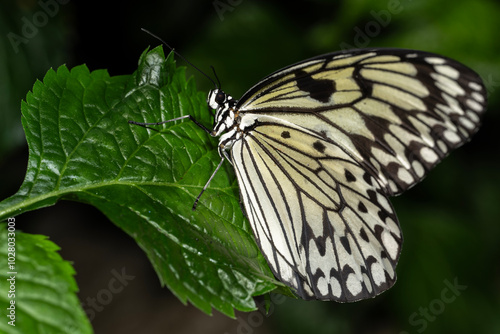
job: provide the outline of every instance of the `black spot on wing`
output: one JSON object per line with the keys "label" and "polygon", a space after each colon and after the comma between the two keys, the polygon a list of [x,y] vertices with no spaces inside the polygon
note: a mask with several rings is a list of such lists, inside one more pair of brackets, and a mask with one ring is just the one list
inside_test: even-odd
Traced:
{"label": "black spot on wing", "polygon": [[363,202],[360,201],[358,205],[358,210],[363,213],[367,213],[368,211],[366,207]]}
{"label": "black spot on wing", "polygon": [[385,250],[382,250],[380,253],[381,258],[383,259],[388,258],[387,253],[386,254]]}
{"label": "black spot on wing", "polygon": [[378,202],[377,195],[375,191],[371,189],[367,190],[366,192],[371,202],[374,203],[378,204]]}
{"label": "black spot on wing", "polygon": [[363,175],[363,178],[367,184],[372,185],[372,182],[370,174],[367,172],[366,171]]}
{"label": "black spot on wing", "polygon": [[317,141],[313,143],[313,148],[319,152],[321,153],[325,153],[324,152],[326,148],[324,144],[319,141]]}
{"label": "black spot on wing", "polygon": [[389,217],[389,214],[384,210],[379,210],[378,213],[379,218],[383,221],[385,222],[387,217]]}
{"label": "black spot on wing", "polygon": [[[322,222],[323,226],[323,231],[322,235],[313,238],[319,254],[321,257],[325,256],[327,247],[327,240],[329,240],[330,234],[330,233],[334,233],[326,211],[325,209],[323,212],[323,218]],[[307,229],[311,232],[307,233],[312,236],[314,234],[308,225]]]}
{"label": "black spot on wing", "polygon": [[281,133],[281,137],[287,139],[291,137],[290,134],[290,132],[288,131],[284,131]]}
{"label": "black spot on wing", "polygon": [[349,255],[350,253],[351,255],[351,249],[348,238],[346,236],[342,236],[341,238],[340,236],[340,241],[343,247]]}
{"label": "black spot on wing", "polygon": [[356,181],[356,177],[349,171],[346,168],[345,171],[345,175],[346,179],[348,182],[352,182]]}
{"label": "black spot on wing", "polygon": [[363,227],[360,230],[359,234],[362,239],[367,242],[369,242],[368,236],[367,236],[366,232]]}
{"label": "black spot on wing", "polygon": [[382,238],[381,236],[384,229],[381,225],[375,225],[374,230],[374,234],[377,240],[382,244]]}
{"label": "black spot on wing", "polygon": [[297,70],[295,73],[298,88],[302,91],[308,92],[311,98],[323,103],[328,102],[335,90],[334,82],[331,80],[319,79],[315,79],[311,77],[311,75],[303,70]]}

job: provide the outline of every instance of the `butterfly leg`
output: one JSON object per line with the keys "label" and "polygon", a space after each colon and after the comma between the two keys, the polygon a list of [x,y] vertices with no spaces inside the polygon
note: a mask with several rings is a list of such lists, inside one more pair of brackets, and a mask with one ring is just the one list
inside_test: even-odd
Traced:
{"label": "butterfly leg", "polygon": [[222,157],[219,163],[207,182],[199,194],[196,198],[192,208],[193,211],[196,210],[197,205],[200,198],[204,192],[208,187],[211,181],[218,171],[222,165],[222,164],[226,158],[224,157]]}
{"label": "butterfly leg", "polygon": [[149,126],[156,125],[160,125],[171,122],[186,119],[188,119],[194,122],[195,124],[206,132],[212,135],[212,131],[207,128],[202,124],[198,122],[195,118],[190,115],[186,115],[179,117],[165,121],[160,122],[146,123],[138,122],[129,120],[128,123],[136,125],[156,131],[160,131],[156,129]]}

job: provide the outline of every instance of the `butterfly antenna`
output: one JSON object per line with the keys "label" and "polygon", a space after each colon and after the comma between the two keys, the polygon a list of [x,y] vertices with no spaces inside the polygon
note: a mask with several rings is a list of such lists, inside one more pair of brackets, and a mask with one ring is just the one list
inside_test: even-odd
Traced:
{"label": "butterfly antenna", "polygon": [[211,81],[211,82],[216,88],[220,88],[220,83],[218,78],[216,77],[217,78],[217,82],[219,82],[218,86],[215,81],[209,76],[204,72],[189,61],[168,44],[162,39],[158,36],[147,30],[148,29],[141,28],[141,30],[160,41],[161,42],[171,50],[171,52],[172,52],[183,60]]}
{"label": "butterfly antenna", "polygon": [[210,65],[212,66],[210,66],[213,72],[215,78],[216,78],[217,82],[218,86],[217,84],[216,88],[221,89],[221,84],[219,78],[216,73],[214,66]]}

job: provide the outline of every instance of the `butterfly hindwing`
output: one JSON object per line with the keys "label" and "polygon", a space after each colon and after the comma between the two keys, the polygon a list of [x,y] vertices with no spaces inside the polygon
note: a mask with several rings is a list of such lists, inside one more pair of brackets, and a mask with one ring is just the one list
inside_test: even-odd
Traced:
{"label": "butterfly hindwing", "polygon": [[337,145],[317,136],[306,129],[277,122],[270,117],[262,116],[256,120],[260,125],[247,133],[244,140],[236,142],[232,150],[232,159],[238,178],[242,200],[258,243],[278,279],[293,287],[302,298],[347,301],[353,301],[374,296],[392,286],[395,280],[395,267],[401,248],[401,233],[392,207],[376,180],[368,174],[347,154]]}

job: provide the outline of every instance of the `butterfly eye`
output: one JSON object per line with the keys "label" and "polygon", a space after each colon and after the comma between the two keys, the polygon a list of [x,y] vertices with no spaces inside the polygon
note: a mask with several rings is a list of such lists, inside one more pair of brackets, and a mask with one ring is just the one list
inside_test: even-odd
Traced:
{"label": "butterfly eye", "polygon": [[215,102],[219,104],[220,105],[224,103],[226,99],[226,94],[222,92],[218,92],[216,96],[215,97]]}

